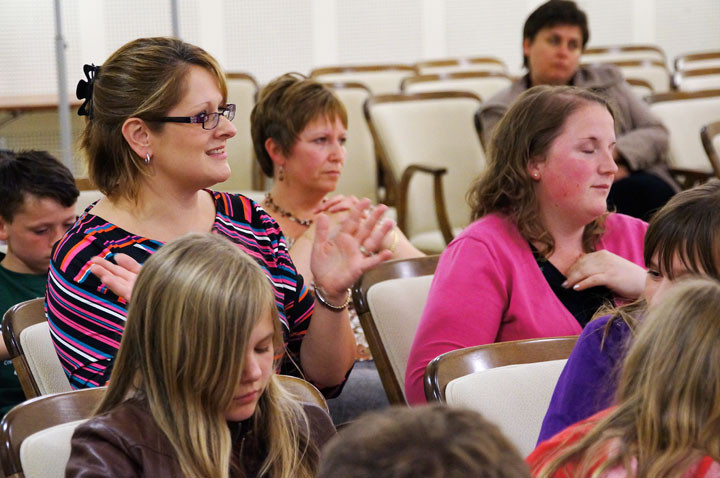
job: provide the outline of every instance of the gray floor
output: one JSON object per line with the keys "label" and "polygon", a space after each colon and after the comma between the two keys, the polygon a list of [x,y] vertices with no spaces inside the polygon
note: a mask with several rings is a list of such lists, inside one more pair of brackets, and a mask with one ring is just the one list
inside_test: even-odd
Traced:
{"label": "gray floor", "polygon": [[340,396],[336,398],[327,400],[331,416],[336,426],[353,420],[366,411],[387,408],[389,404],[378,373],[373,361],[356,362],[356,363]]}

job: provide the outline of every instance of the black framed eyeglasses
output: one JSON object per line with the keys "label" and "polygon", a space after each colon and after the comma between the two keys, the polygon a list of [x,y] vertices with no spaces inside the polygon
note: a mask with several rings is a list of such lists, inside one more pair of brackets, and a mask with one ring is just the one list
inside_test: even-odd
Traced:
{"label": "black framed eyeglasses", "polygon": [[227,104],[226,106],[220,107],[218,112],[208,113],[201,113],[197,115],[188,117],[163,117],[151,118],[149,121],[182,123],[201,123],[204,130],[211,130],[217,127],[221,115],[226,117],[230,122],[234,119],[236,108],[236,104]]}

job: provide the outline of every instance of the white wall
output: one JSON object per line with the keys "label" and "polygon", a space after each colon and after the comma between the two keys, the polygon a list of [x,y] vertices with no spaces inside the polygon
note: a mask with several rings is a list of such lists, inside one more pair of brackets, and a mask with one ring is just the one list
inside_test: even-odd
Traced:
{"label": "white wall", "polygon": [[[522,24],[528,13],[539,4],[538,0],[290,0],[179,0],[181,38],[206,48],[219,59],[226,69],[251,72],[262,82],[287,71],[308,72],[312,67],[333,64],[408,62],[445,56],[494,55],[504,60],[513,71],[519,71],[521,60],[520,48]],[[591,44],[654,43],[662,46],[670,59],[679,53],[696,50],[720,49],[720,0],[580,0],[579,4],[588,12],[591,24]],[[62,10],[68,68],[68,83],[72,89],[81,75],[82,63],[100,63],[117,47],[138,36],[171,35],[170,0],[62,0]],[[56,89],[54,49],[53,0],[1,0],[0,12],[0,96],[51,93]]]}
{"label": "white wall", "polygon": [[[340,64],[401,63],[455,56],[495,56],[504,60],[514,74],[521,71],[521,32],[526,16],[544,0],[178,0],[181,38],[204,48],[217,57],[226,70],[250,72],[262,83],[288,71],[308,72],[314,67]],[[657,44],[665,50],[670,64],[675,55],[691,51],[720,50],[720,0],[578,0],[579,5],[590,15],[591,45],[646,43]],[[172,33],[170,0],[61,0],[68,90],[72,98],[84,63],[102,64],[113,51],[126,42],[142,36],[168,35]],[[0,97],[51,94],[57,91],[53,0],[0,0]],[[19,149],[31,147],[46,149],[61,157],[57,124],[54,118],[24,117],[6,122],[9,114],[0,112],[0,145]],[[82,174],[82,163],[76,156],[72,162],[76,174]],[[73,133],[76,138],[82,124],[74,117]],[[21,121],[33,123],[36,128],[27,132]]]}

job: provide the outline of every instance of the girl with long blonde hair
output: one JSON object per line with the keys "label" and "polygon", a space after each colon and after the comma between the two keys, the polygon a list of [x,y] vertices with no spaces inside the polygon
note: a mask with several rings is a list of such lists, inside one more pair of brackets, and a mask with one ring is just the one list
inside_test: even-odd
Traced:
{"label": "girl with long blonde hair", "polygon": [[625,361],[616,400],[616,406],[598,413],[542,443],[528,458],[533,477],[716,477],[720,476],[720,329],[718,314],[720,308],[720,283],[710,279],[691,279],[675,287],[659,305],[653,308],[641,324]]}
{"label": "girl with long blonde hair", "polygon": [[272,288],[265,274],[256,262],[226,239],[209,234],[191,234],[170,242],[149,258],[141,270],[134,288],[126,326],[108,390],[93,419],[77,429],[72,442],[72,453],[65,476],[163,476],[224,477],[248,476],[313,477],[319,447],[335,432],[328,416],[317,407],[300,405],[283,390],[274,372],[282,355],[283,340]]}

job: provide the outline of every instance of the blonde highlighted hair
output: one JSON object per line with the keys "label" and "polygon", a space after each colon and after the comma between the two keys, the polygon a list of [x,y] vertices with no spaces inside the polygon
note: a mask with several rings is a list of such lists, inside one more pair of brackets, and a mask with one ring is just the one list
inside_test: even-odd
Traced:
{"label": "blonde highlighted hair", "polygon": [[[554,249],[554,240],[541,222],[534,184],[527,167],[533,161],[543,160],[553,141],[562,133],[565,123],[570,116],[584,106],[594,103],[604,106],[614,118],[612,108],[606,99],[586,89],[567,86],[536,86],[521,94],[513,103],[495,128],[488,153],[489,165],[468,192],[468,198],[471,208],[471,220],[476,220],[491,213],[502,213],[509,217],[526,240],[540,245],[539,252],[545,256],[551,255]],[[603,214],[585,227],[583,238],[583,249],[587,252],[592,252],[603,233],[606,214]]]}
{"label": "blonde highlighted hair", "polygon": [[144,120],[152,131],[159,132],[165,127],[163,123],[149,121],[150,118],[164,117],[187,93],[186,80],[188,72],[192,66],[199,66],[207,70],[216,80],[225,102],[227,98],[227,89],[224,75],[217,61],[203,49],[171,37],[139,38],[122,46],[109,57],[94,78],[91,102],[93,117],[87,121],[81,137],[81,146],[87,156],[89,177],[101,192],[110,198],[125,197],[136,200],[140,180],[148,171],[143,159],[134,152],[122,134],[123,123],[128,119],[134,117]]}
{"label": "blonde highlighted hair", "polygon": [[[272,288],[267,277],[258,264],[228,240],[211,234],[190,234],[170,242],[149,258],[143,266],[135,284],[125,329],[106,395],[96,414],[107,413],[130,398],[147,400],[152,417],[170,442],[185,476],[227,477],[231,466],[231,436],[224,414],[230,405],[237,385],[241,380],[251,332],[261,319],[272,315],[274,330],[273,345],[277,356],[284,345]],[[288,477],[310,477],[317,459],[317,451],[310,448],[308,423],[301,407],[283,390],[273,373],[250,421],[253,432],[248,436],[267,452],[258,476]]]}
{"label": "blonde highlighted hair", "polygon": [[605,418],[597,423],[585,437],[571,446],[558,448],[541,459],[532,475],[538,477],[551,477],[569,463],[577,463],[577,476],[599,477],[617,466],[624,468],[628,476],[641,477],[681,476],[706,455],[720,462],[720,389],[720,283],[710,279],[689,279],[674,287],[659,306],[653,308],[641,325],[625,361],[616,398],[617,407]]}

